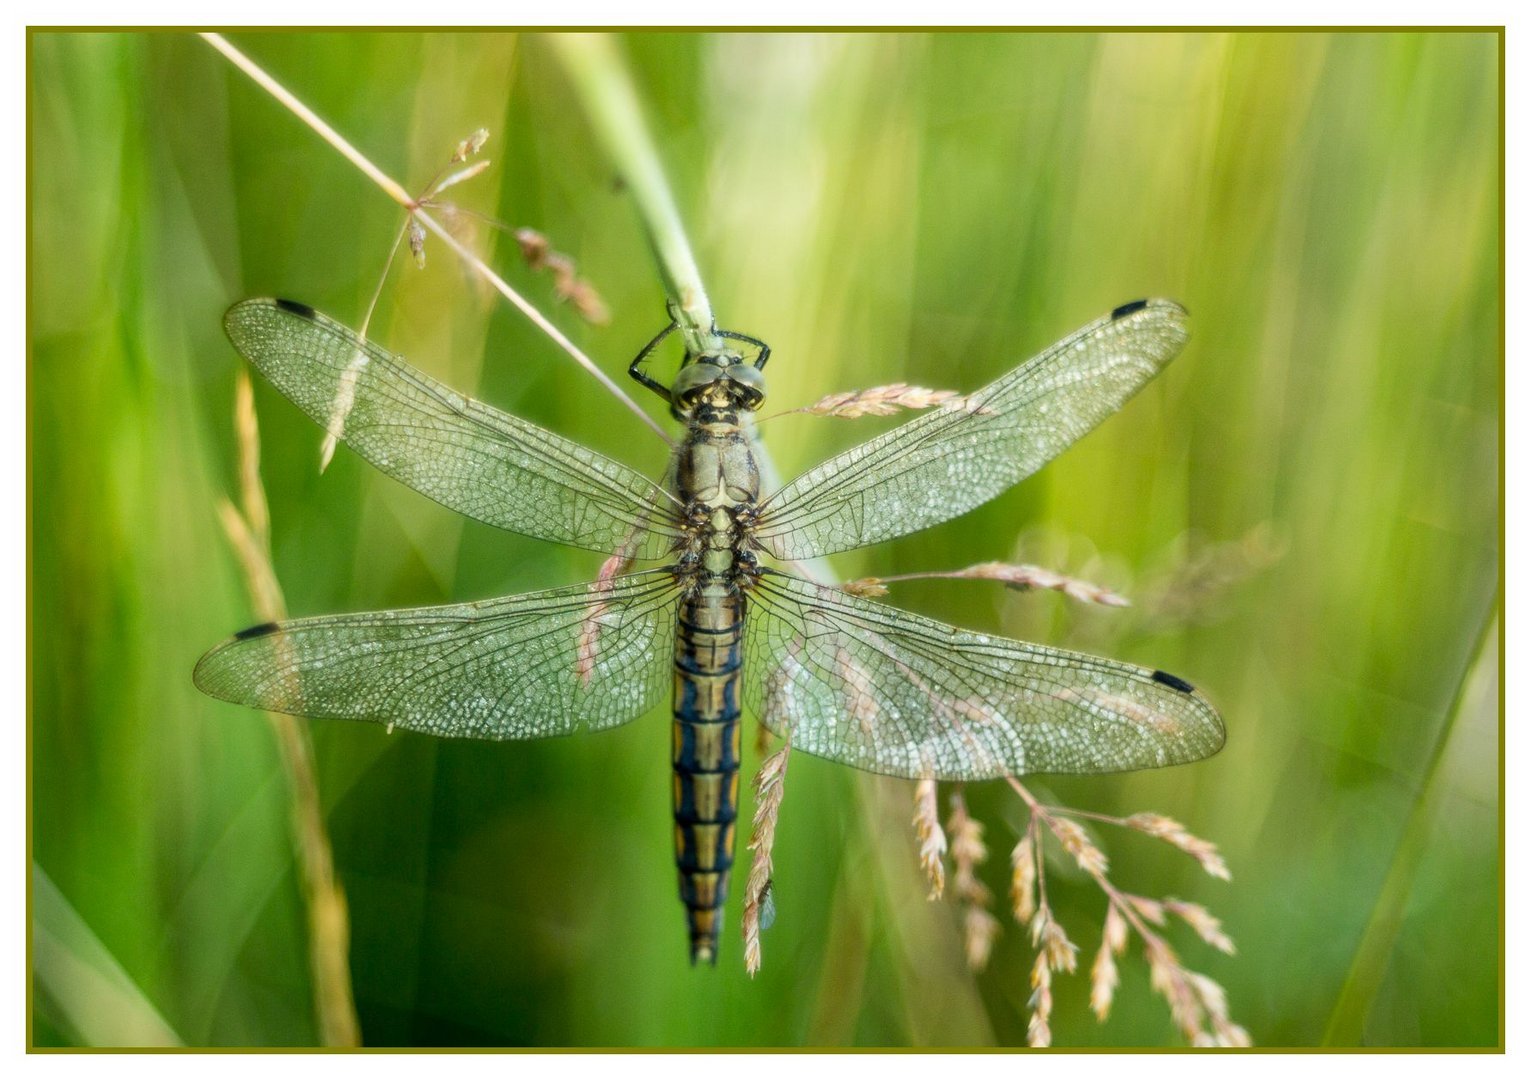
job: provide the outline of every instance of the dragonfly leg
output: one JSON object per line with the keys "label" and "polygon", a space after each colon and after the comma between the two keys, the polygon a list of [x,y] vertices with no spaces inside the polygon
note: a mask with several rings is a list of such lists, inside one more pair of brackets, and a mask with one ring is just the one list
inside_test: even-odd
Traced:
{"label": "dragonfly leg", "polygon": [[770,355],[770,347],[763,341],[752,336],[732,331],[713,329],[719,337],[745,342],[757,346],[759,350],[758,356],[754,362],[754,367],[758,370],[763,369]]}
{"label": "dragonfly leg", "polygon": [[669,387],[651,377],[642,369],[642,365],[661,343],[678,328],[677,322],[672,321],[642,349],[629,366],[628,373],[633,379],[662,398],[666,403],[674,407],[674,401]]}

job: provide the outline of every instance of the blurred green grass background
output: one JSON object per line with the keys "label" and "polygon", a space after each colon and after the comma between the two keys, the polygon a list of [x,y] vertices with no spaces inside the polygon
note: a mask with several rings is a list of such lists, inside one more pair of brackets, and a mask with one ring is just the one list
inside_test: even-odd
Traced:
{"label": "blurred green grass background", "polygon": [[[1183,958],[1227,987],[1233,1016],[1263,1045],[1487,1046],[1500,1042],[1499,626],[1501,353],[1499,39],[1488,33],[718,35],[640,33],[624,40],[722,324],[770,340],[773,405],[895,380],[970,390],[1122,300],[1170,295],[1192,310],[1194,339],[1182,358],[1120,414],[1019,489],[945,527],[835,561],[846,577],[1024,558],[1100,581],[1137,601],[1123,614],[956,581],[899,586],[894,602],[954,621],[1161,666],[1193,679],[1225,713],[1230,742],[1216,759],[1168,772],[1039,782],[1050,798],[1106,813],[1160,810],[1223,847],[1234,882],[1209,880],[1185,857],[1141,837],[1104,833],[1120,886],[1207,903],[1240,946],[1232,959],[1179,935]],[[222,310],[246,295],[289,295],[357,324],[399,220],[394,205],[194,36],[36,33],[30,37],[31,844],[34,869],[33,1042],[42,1046],[178,1040],[197,1045],[304,1045],[317,1039],[283,773],[262,717],[200,697],[189,677],[200,652],[253,618],[214,506],[235,484],[232,392],[239,361],[220,333]],[[965,972],[954,909],[926,903],[908,822],[910,787],[796,756],[776,844],[778,919],[753,982],[732,936],[717,971],[689,968],[669,852],[667,720],[656,714],[615,732],[541,744],[458,745],[338,723],[314,725],[320,789],[352,918],[352,975],[368,1045],[1023,1045],[1031,950],[1012,923],[984,975]],[[379,34],[235,35],[240,45],[398,179],[423,185],[462,136],[485,125],[495,169],[452,194],[465,204],[546,233],[601,290],[616,316],[603,330],[556,319],[613,374],[664,321],[652,260],[546,42],[530,36]],[[316,428],[263,384],[257,390],[277,569],[294,615],[485,597],[592,577],[600,560],[469,524],[340,453],[321,478]],[[427,269],[394,268],[372,334],[454,385],[658,476],[663,447],[435,244]],[[1176,1045],[1178,1036],[1134,951],[1108,1025],[1089,1016],[1085,973],[1057,983],[1057,1045]],[[881,427],[792,416],[763,429],[788,476]],[[1020,808],[1001,784],[968,790],[995,853],[985,877],[1002,898]],[[1051,901],[1089,963],[1104,901],[1062,864],[1049,866]],[[552,307],[550,282],[520,266],[513,242],[480,232],[480,249],[537,303]]]}

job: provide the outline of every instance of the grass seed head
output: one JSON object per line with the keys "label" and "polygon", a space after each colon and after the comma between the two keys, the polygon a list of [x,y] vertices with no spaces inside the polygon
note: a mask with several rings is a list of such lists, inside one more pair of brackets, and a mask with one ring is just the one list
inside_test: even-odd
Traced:
{"label": "grass seed head", "polygon": [[971,972],[981,972],[986,968],[992,953],[993,945],[1001,931],[1001,923],[985,907],[969,903],[966,909],[963,926],[966,964]]}
{"label": "grass seed head", "polygon": [[1108,867],[1107,858],[1099,848],[1091,842],[1083,827],[1071,819],[1059,816],[1051,819],[1051,829],[1065,850],[1074,857],[1081,869],[1093,875],[1104,875]]}
{"label": "grass seed head", "polygon": [[1033,991],[1028,1003],[1032,1011],[1028,1024],[1028,1045],[1035,1048],[1044,1048],[1051,1045],[1050,1017],[1053,1005],[1051,989],[1052,971],[1043,954],[1038,953],[1031,970],[1031,983]]}
{"label": "grass seed head", "polygon": [[1231,880],[1230,872],[1215,845],[1191,834],[1178,822],[1166,816],[1150,813],[1139,813],[1124,819],[1127,826],[1165,841],[1195,858],[1207,874],[1225,880]]}
{"label": "grass seed head", "polygon": [[790,739],[779,750],[764,761],[755,779],[756,800],[751,841],[748,846],[753,855],[750,870],[746,881],[742,930],[745,946],[745,963],[748,974],[753,977],[761,966],[760,936],[762,929],[762,912],[772,880],[772,852],[774,836],[784,791],[784,780],[790,748]]}
{"label": "grass seed head", "polygon": [[1103,940],[1091,968],[1091,983],[1090,1006],[1100,1022],[1104,1022],[1108,1018],[1115,990],[1119,983],[1118,970],[1109,941]]}
{"label": "grass seed head", "polygon": [[451,158],[452,163],[463,162],[481,150],[491,136],[487,128],[479,128],[468,137],[458,143]]}
{"label": "grass seed head", "polygon": [[1014,919],[1023,925],[1028,923],[1037,910],[1037,870],[1034,843],[1029,829],[1017,843],[1011,854],[1012,869],[1010,895]]}
{"label": "grass seed head", "polygon": [[1228,955],[1234,955],[1236,950],[1233,942],[1222,929],[1222,922],[1201,905],[1168,897],[1163,903],[1165,910],[1179,917],[1189,925],[1204,941]]}
{"label": "grass seed head", "polygon": [[849,419],[867,416],[883,416],[892,415],[903,409],[926,409],[961,399],[955,391],[935,390],[899,382],[856,391],[849,391],[828,395],[807,406],[791,411],[796,413]]}
{"label": "grass seed head", "polygon": [[848,594],[860,597],[873,598],[880,597],[888,594],[889,590],[882,580],[874,577],[868,577],[845,582],[840,585],[840,589]]}
{"label": "grass seed head", "polygon": [[929,899],[939,899],[943,893],[945,884],[944,859],[947,849],[947,839],[939,821],[937,781],[926,779],[918,782],[915,789],[913,825],[920,843],[919,860],[930,884]]}
{"label": "grass seed head", "polygon": [[951,799],[951,811],[947,824],[947,832],[951,838],[950,848],[954,866],[954,886],[959,897],[972,903],[987,904],[990,892],[976,876],[976,868],[987,860],[988,852],[982,838],[983,826],[969,814],[960,793],[954,793]]}

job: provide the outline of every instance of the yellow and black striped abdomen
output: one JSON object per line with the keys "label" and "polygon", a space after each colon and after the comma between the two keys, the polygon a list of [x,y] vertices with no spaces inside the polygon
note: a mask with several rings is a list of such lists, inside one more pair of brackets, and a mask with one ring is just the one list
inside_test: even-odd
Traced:
{"label": "yellow and black striped abdomen", "polygon": [[676,639],[672,753],[676,859],[682,901],[686,904],[693,964],[699,960],[716,963],[720,920],[732,864],[738,801],[740,738],[740,689],[745,598],[730,586],[708,584],[683,600],[679,608]]}

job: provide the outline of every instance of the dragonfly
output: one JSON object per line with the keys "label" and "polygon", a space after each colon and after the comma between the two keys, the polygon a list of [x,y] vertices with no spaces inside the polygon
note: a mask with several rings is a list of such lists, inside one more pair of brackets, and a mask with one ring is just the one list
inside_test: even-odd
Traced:
{"label": "dragonfly", "polygon": [[210,696],[265,710],[313,718],[359,720],[442,737],[516,741],[617,727],[672,699],[674,853],[693,962],[717,963],[720,923],[734,857],[743,710],[801,751],[876,774],[964,782],[1034,773],[1096,774],[1176,765],[1209,757],[1224,744],[1223,721],[1201,691],[1166,671],[966,630],[794,573],[804,562],[912,533],[970,511],[1028,476],[1115,412],[1179,352],[1187,338],[1187,312],[1172,300],[1150,299],[1123,304],[986,385],[825,461],[779,489],[764,492],[747,418],[764,403],[768,345],[747,335],[714,329],[714,346],[687,359],[667,386],[644,366],[674,322],[633,359],[628,374],[664,400],[685,427],[663,482],[449,388],[338,322],[298,302],[252,298],[229,309],[224,326],[235,348],[293,403],[379,470],[443,505],[495,527],[608,555],[597,581],[470,603],[296,619],[246,628],[201,657],[193,681]]}

